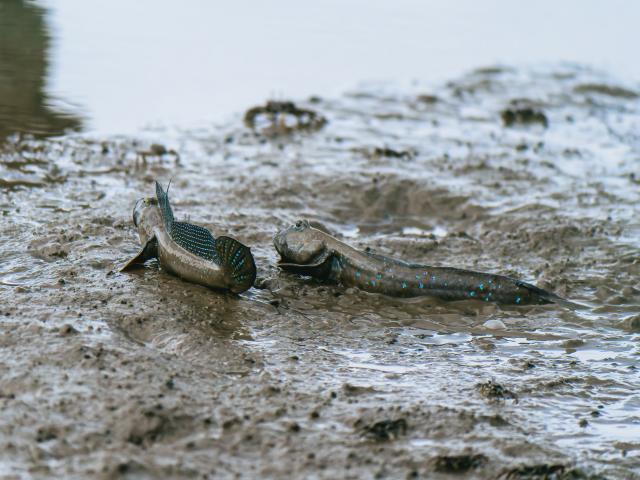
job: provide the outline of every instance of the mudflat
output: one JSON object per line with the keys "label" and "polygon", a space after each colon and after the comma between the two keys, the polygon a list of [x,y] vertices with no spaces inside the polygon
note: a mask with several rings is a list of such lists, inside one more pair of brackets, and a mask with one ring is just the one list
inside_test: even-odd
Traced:
{"label": "mudflat", "polygon": [[[640,102],[635,90],[581,66],[533,70],[483,68],[434,89],[370,88],[329,99],[315,98],[295,103],[323,120],[301,130],[263,108],[244,126],[241,112],[227,124],[190,131],[153,131],[149,138],[68,136],[40,140],[11,136],[0,150],[0,475],[4,478],[420,478],[447,478],[459,472],[470,478],[639,478],[640,451],[640,346]],[[574,312],[554,306],[506,307],[475,301],[446,303],[426,298],[397,299],[329,285],[278,271],[272,238],[276,230],[303,217],[357,247],[415,262],[493,272],[532,282],[590,308]],[[221,294],[166,274],[153,263],[133,273],[118,273],[118,268],[140,248],[130,214],[136,199],[153,193],[153,181],[171,179],[175,219],[187,220],[250,245],[258,267],[256,287],[238,296]]]}

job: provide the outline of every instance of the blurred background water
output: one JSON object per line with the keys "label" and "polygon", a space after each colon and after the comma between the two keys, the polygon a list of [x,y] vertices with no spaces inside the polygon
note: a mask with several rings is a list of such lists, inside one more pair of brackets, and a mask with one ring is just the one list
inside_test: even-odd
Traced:
{"label": "blurred background water", "polygon": [[222,119],[267,98],[293,98],[335,95],[364,81],[435,82],[451,78],[476,66],[495,64],[515,65],[566,62],[577,62],[605,70],[624,80],[640,79],[640,63],[633,61],[640,38],[637,21],[640,17],[640,3],[621,1],[566,1],[510,2],[505,0],[441,2],[413,0],[296,2],[292,0],[217,2],[198,0],[175,2],[163,0],[113,1],[79,0],[1,0],[0,5],[0,136],[18,131],[44,135],[59,134],[67,130],[82,130],[98,134],[135,133],[147,127],[170,125],[187,128]]}

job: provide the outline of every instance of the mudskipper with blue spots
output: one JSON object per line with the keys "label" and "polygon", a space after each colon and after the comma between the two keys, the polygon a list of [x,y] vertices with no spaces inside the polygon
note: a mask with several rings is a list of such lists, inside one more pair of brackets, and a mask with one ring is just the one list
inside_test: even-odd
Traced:
{"label": "mudskipper with blue spots", "polygon": [[205,228],[188,223],[175,221],[167,193],[156,181],[156,198],[143,198],[138,200],[134,208],[133,221],[138,230],[142,246],[141,250],[120,271],[125,271],[140,265],[152,258],[158,258],[162,268],[173,274],[191,282],[214,288],[228,290],[234,293],[240,293],[252,287],[256,277],[256,266],[249,248],[232,238],[224,236],[216,238]]}
{"label": "mudskipper with blue spots", "polygon": [[279,265],[284,270],[341,284],[347,287],[357,287],[365,291],[403,297],[430,296],[445,300],[459,300],[472,299],[503,304],[524,305],[554,303],[572,309],[582,307],[531,284],[505,276],[447,267],[436,267],[406,262],[384,256],[358,250],[313,227],[304,219],[291,226],[280,231],[274,238],[274,245],[282,260]]}

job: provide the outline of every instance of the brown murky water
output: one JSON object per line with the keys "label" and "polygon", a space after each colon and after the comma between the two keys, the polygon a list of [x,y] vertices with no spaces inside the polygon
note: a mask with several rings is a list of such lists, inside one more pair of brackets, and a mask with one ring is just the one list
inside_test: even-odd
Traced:
{"label": "brown murky water", "polygon": [[[634,91],[617,87],[605,76],[577,66],[548,70],[482,69],[430,91],[361,90],[341,97],[299,103],[328,118],[320,131],[277,135],[255,134],[237,118],[224,127],[165,134],[165,145],[179,154],[153,155],[149,145],[130,138],[59,137],[46,140],[9,136],[0,155],[0,289],[4,300],[0,306],[0,472],[1,476],[175,478],[195,477],[446,478],[457,473],[472,478],[638,478],[640,474],[640,240],[640,100]],[[448,304],[425,299],[399,300],[330,286],[279,272],[271,239],[277,229],[301,217],[313,220],[352,244],[408,260],[509,274],[541,285],[590,308],[573,312],[554,307],[508,308],[476,302]],[[251,244],[260,271],[257,286],[239,297],[225,296],[169,276],[152,263],[134,274],[117,274],[117,267],[139,248],[129,214],[137,197],[153,193],[153,180],[171,180],[175,215]]]}

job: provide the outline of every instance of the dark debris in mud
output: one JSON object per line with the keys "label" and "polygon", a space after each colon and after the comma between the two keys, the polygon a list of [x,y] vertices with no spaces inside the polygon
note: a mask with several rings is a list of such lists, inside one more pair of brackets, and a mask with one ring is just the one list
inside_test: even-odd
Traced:
{"label": "dark debris in mud", "polygon": [[435,471],[443,473],[460,474],[468,472],[470,470],[482,467],[488,462],[488,458],[482,454],[460,454],[458,455],[441,455],[433,459],[433,466]]}
{"label": "dark debris in mud", "polygon": [[291,101],[268,101],[265,105],[253,107],[246,111],[244,118],[244,122],[247,127],[255,131],[259,131],[266,135],[286,135],[298,131],[305,131],[309,132],[321,129],[327,122],[326,118],[314,110],[301,108]]}
{"label": "dark debris in mud", "polygon": [[388,147],[376,147],[372,149],[364,149],[364,153],[367,157],[375,159],[380,158],[385,158],[406,160],[410,160],[414,158],[417,154],[416,150],[408,149],[396,149]]}
{"label": "dark debris in mud", "polygon": [[489,381],[477,384],[476,387],[480,394],[481,395],[491,401],[503,401],[509,399],[511,399],[518,403],[518,398],[516,394],[504,386],[493,381],[489,379]]}
{"label": "dark debris in mud", "polygon": [[501,116],[504,127],[512,127],[518,125],[524,125],[539,124],[546,128],[548,127],[549,123],[547,117],[543,111],[536,107],[516,102],[515,104],[501,111]]}
{"label": "dark debris in mud", "polygon": [[591,83],[577,85],[574,89],[575,93],[588,94],[592,94],[594,93],[602,95],[627,99],[635,99],[640,96],[637,92],[618,86],[605,84]]}
{"label": "dark debris in mud", "polygon": [[[180,155],[176,150],[172,148],[168,148],[161,144],[156,143],[152,143],[147,149],[142,149],[137,151],[138,156],[143,163],[146,164],[149,158],[156,158],[162,160],[166,157],[171,157],[176,164],[180,163]],[[106,144],[104,144],[103,148],[103,152],[105,152]]]}
{"label": "dark debris in mud", "polygon": [[408,426],[406,419],[402,418],[396,419],[389,419],[378,421],[372,424],[363,426],[362,431],[363,435],[373,440],[381,442],[395,440],[400,436],[406,434]]}
{"label": "dark debris in mud", "polygon": [[599,475],[588,474],[578,469],[573,468],[560,464],[539,464],[537,465],[530,465],[517,467],[503,472],[499,477],[500,480],[606,480],[606,478]]}

